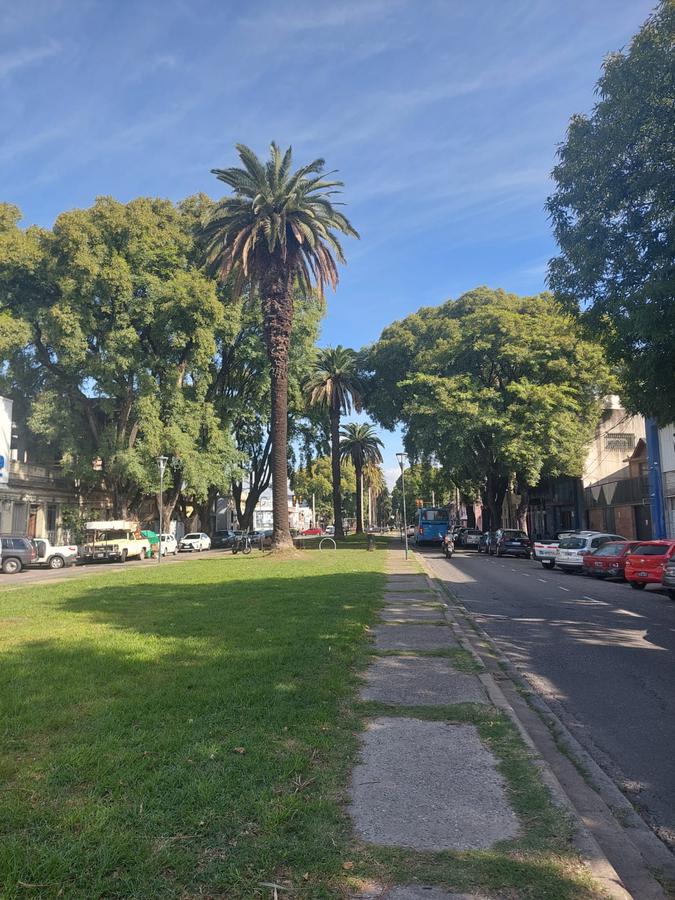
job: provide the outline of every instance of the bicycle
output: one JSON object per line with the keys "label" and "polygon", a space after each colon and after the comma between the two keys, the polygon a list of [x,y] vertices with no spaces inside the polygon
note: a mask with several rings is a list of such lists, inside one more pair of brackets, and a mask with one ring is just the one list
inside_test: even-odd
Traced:
{"label": "bicycle", "polygon": [[234,542],[232,548],[233,555],[235,555],[241,551],[245,556],[251,552],[251,540],[249,534],[243,534],[238,536]]}

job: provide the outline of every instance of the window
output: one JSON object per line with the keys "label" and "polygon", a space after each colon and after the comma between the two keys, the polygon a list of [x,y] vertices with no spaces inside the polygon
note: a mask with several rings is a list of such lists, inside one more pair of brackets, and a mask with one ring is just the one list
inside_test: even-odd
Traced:
{"label": "window", "polygon": [[625,452],[635,449],[635,433],[610,433],[605,434],[605,449],[610,451]]}
{"label": "window", "polygon": [[599,557],[618,557],[624,554],[624,545],[622,544],[608,543],[600,548],[595,555]]}
{"label": "window", "polygon": [[421,520],[425,522],[449,522],[449,515],[447,510],[441,509],[427,509],[422,511],[421,512]]}
{"label": "window", "polygon": [[669,549],[669,545],[664,543],[665,544],[643,544],[636,546],[632,552],[633,555],[650,556],[658,556],[665,555]]}
{"label": "window", "polygon": [[561,540],[559,545],[560,549],[582,549],[586,547],[586,542],[584,538],[576,537],[569,537]]}

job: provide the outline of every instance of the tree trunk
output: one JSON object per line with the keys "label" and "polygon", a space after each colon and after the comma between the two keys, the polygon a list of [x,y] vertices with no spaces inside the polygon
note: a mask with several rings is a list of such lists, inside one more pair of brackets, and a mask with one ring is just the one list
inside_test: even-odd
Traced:
{"label": "tree trunk", "polygon": [[506,495],[508,484],[507,478],[491,472],[486,479],[485,497],[490,515],[490,530],[497,530],[502,527],[502,514],[503,502]]}
{"label": "tree trunk", "polygon": [[289,276],[281,271],[272,271],[263,289],[264,333],[267,353],[270,364],[271,386],[271,414],[273,521],[272,551],[278,551],[293,548],[289,522],[288,493],[288,451],[287,447],[288,433],[288,362],[293,314],[293,301]]}
{"label": "tree trunk", "polygon": [[529,485],[523,482],[519,482],[518,487],[519,487],[520,499],[516,510],[516,514],[519,528],[527,533],[528,531],[528,518],[530,499],[530,494]]}
{"label": "tree trunk", "polygon": [[261,453],[252,455],[249,461],[251,466],[249,472],[249,490],[246,498],[242,506],[243,481],[232,480],[232,495],[235,502],[235,509],[240,529],[245,531],[251,529],[253,522],[253,513],[262,494],[269,486],[271,478],[270,458],[271,446],[271,435],[268,435]]}
{"label": "tree trunk", "polygon": [[360,467],[355,467],[356,475],[356,528],[356,534],[363,534],[363,504],[362,489],[363,485],[362,476],[362,468]]}
{"label": "tree trunk", "polygon": [[331,405],[330,413],[331,445],[332,487],[332,494],[335,537],[340,538],[344,537],[342,512],[340,449],[340,410]]}

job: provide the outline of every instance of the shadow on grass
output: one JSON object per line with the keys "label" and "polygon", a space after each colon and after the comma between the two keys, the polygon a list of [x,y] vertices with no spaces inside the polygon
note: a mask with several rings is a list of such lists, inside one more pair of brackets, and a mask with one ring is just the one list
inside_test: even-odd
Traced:
{"label": "shadow on grass", "polygon": [[[179,897],[206,894],[236,898],[256,897],[258,882],[289,878],[309,897],[318,886],[344,880],[342,849],[348,839],[348,827],[339,802],[356,745],[359,722],[347,704],[357,684],[354,669],[365,662],[365,630],[379,601],[382,576],[368,571],[223,580],[221,568],[211,582],[200,566],[182,566],[180,577],[201,579],[187,584],[155,583],[139,574],[123,585],[67,584],[44,590],[34,632],[40,639],[24,641],[6,652],[0,676],[3,730],[0,774],[6,786],[0,805],[0,889],[2,897],[35,896]],[[34,612],[35,598],[26,596],[26,613]]]}

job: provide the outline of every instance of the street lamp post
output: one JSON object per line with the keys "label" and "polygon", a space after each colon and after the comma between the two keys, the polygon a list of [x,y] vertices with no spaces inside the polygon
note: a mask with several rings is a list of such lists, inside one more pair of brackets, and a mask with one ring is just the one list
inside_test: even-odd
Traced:
{"label": "street lamp post", "polygon": [[404,469],[406,454],[402,452],[396,454],[401,470],[403,505],[403,522],[405,545],[405,559],[408,560],[408,542],[407,523],[406,500],[405,492]]}
{"label": "street lamp post", "polygon": [[158,456],[157,460],[160,476],[159,512],[159,537],[158,560],[158,564],[161,564],[162,556],[162,549],[161,538],[163,530],[163,484],[164,474],[168,460],[168,457],[164,456]]}

